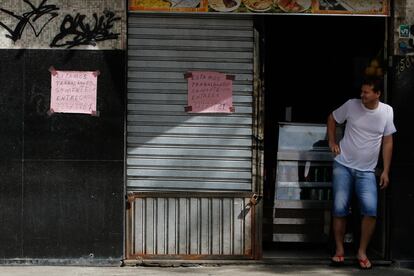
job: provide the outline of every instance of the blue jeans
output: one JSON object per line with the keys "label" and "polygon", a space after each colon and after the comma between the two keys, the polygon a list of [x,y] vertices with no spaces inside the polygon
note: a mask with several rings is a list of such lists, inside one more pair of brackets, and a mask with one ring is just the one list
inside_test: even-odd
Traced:
{"label": "blue jeans", "polygon": [[332,183],[333,191],[333,207],[332,214],[336,217],[346,217],[349,213],[350,202],[354,190],[358,199],[361,215],[376,217],[377,215],[377,184],[374,172],[365,171],[361,171],[349,168],[335,161],[333,162],[333,179]]}

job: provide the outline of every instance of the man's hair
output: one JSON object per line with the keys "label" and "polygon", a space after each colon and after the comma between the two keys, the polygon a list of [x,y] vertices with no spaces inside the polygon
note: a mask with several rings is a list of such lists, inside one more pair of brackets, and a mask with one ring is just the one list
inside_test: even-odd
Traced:
{"label": "man's hair", "polygon": [[379,92],[383,92],[383,80],[382,78],[374,77],[367,77],[363,79],[362,85],[368,85],[373,87],[374,92],[379,93]]}

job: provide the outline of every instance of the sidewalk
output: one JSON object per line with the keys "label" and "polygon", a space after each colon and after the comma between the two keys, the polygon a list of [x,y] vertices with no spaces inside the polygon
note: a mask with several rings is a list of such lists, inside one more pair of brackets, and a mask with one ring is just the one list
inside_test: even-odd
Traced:
{"label": "sidewalk", "polygon": [[359,270],[356,266],[348,266],[340,268],[334,268],[324,265],[265,265],[261,264],[259,265],[234,265],[212,266],[176,267],[144,267],[140,266],[136,267],[84,267],[62,266],[0,266],[0,276],[90,276],[94,275],[105,276],[122,276],[137,275],[141,276],[146,275],[152,276],[165,275],[171,276],[180,275],[190,276],[191,275],[206,275],[210,276],[214,275],[247,276],[288,275],[330,275],[335,274],[335,276],[368,275],[382,276],[403,275],[414,275],[414,270],[405,269],[388,266],[375,266],[372,270],[364,271]]}

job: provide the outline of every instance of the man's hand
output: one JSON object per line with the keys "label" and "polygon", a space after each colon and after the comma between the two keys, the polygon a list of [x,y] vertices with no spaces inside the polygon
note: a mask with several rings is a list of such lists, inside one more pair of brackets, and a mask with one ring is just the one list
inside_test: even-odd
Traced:
{"label": "man's hand", "polygon": [[383,189],[387,187],[389,183],[389,172],[392,154],[393,144],[393,139],[392,135],[388,135],[383,137],[382,147],[383,157],[383,171],[380,178],[380,182],[379,184],[381,189]]}
{"label": "man's hand", "polygon": [[336,155],[340,154],[340,148],[338,144],[336,142],[336,122],[334,118],[332,113],[328,116],[327,123],[327,130],[329,147],[332,153]]}
{"label": "man's hand", "polygon": [[329,142],[329,147],[332,153],[334,153],[336,155],[340,154],[340,148],[338,144],[334,142],[330,143],[332,142]]}
{"label": "man's hand", "polygon": [[389,184],[389,180],[388,173],[384,172],[383,171],[380,177],[380,181],[379,183],[380,189],[386,189]]}

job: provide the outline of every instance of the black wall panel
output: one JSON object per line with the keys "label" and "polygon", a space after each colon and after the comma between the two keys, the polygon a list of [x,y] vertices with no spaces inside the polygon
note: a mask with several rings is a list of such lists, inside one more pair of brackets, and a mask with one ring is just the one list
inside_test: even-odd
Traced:
{"label": "black wall panel", "polygon": [[122,257],[122,222],[123,221],[121,204],[123,199],[121,189],[116,184],[122,188],[122,174],[123,162],[75,161],[27,161],[24,166],[25,175],[31,175],[25,182],[24,199],[23,231],[24,241],[23,246],[25,256],[48,258],[72,258],[93,256],[101,259],[109,256]]}
{"label": "black wall panel", "polygon": [[[21,226],[22,206],[22,166],[20,161],[2,161],[0,163],[0,259],[21,256],[22,250],[22,230]],[[4,135],[2,131],[0,135]]]}
{"label": "black wall panel", "polygon": [[[5,259],[27,258],[34,259],[73,259],[86,258],[90,260],[121,259],[123,244],[123,222],[124,184],[123,178],[125,91],[125,52],[117,50],[110,51],[42,50],[0,50],[0,131],[0,220],[0,258]],[[99,69],[97,100],[99,116],[94,116],[79,114],[47,114],[50,103],[50,65],[57,70],[94,71]]]}
{"label": "black wall panel", "polygon": [[[27,55],[26,68],[28,76],[26,83],[27,87],[25,95],[25,126],[24,130],[25,134],[24,152],[27,159],[64,159],[87,160],[121,160],[123,155],[123,114],[124,99],[123,94],[124,68],[122,52],[102,51],[67,51],[63,53],[59,51],[34,51]],[[80,114],[69,114],[56,113],[51,116],[47,116],[50,100],[50,65],[57,70],[82,70],[91,71],[98,70],[102,73],[98,76],[98,99],[97,106],[100,116],[96,117]]]}
{"label": "black wall panel", "polygon": [[414,151],[412,147],[414,139],[414,134],[412,130],[412,119],[414,115],[412,104],[414,101],[414,64],[410,60],[414,59],[394,56],[395,66],[394,77],[392,91],[390,96],[391,104],[394,109],[394,116],[397,132],[394,136],[394,150],[390,184],[391,212],[391,257],[394,259],[409,259],[414,260],[414,240],[411,236],[414,231],[414,216],[411,214],[414,209],[414,192],[413,177],[412,173],[414,169]]}
{"label": "black wall panel", "polygon": [[24,60],[24,51],[1,50],[0,53],[0,132],[0,160],[19,160],[22,156],[22,143],[23,135],[22,131],[23,127],[23,116],[24,112],[23,107],[24,83],[23,84]]}
{"label": "black wall panel", "polygon": [[21,79],[24,65],[23,51],[16,51],[2,50],[0,53],[0,258],[16,257],[21,255],[22,247],[22,231],[21,226],[22,204],[22,165],[21,161],[22,157],[23,121],[23,103],[24,87]]}

